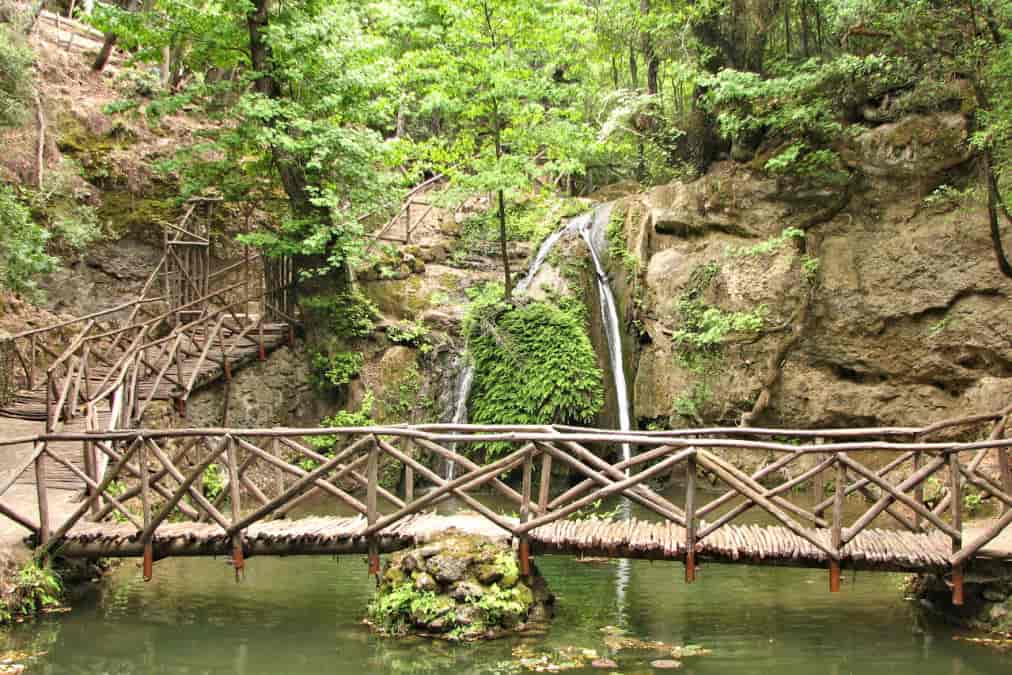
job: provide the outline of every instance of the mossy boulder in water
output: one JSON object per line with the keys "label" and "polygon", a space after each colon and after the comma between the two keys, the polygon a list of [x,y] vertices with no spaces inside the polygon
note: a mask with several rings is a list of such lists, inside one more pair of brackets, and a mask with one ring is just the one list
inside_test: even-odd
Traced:
{"label": "mossy boulder in water", "polygon": [[523,629],[528,623],[542,621],[550,617],[553,599],[543,579],[535,569],[530,577],[520,576],[514,552],[506,545],[484,537],[451,534],[423,546],[392,555],[385,565],[377,595],[369,608],[369,621],[378,631],[390,635],[420,634],[456,639],[479,639],[492,638]]}

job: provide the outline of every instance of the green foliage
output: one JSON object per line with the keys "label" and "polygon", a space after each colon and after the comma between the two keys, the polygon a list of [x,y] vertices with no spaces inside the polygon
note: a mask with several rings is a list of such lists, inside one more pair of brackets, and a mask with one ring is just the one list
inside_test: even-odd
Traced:
{"label": "green foliage", "polygon": [[33,616],[40,611],[50,607],[58,606],[63,593],[63,584],[58,574],[48,566],[41,566],[34,561],[27,563],[19,569],[14,578],[12,587],[4,590],[4,600],[0,605],[0,625],[9,623],[16,618]]}
{"label": "green foliage", "polygon": [[952,209],[960,207],[969,202],[976,196],[978,191],[976,187],[972,186],[961,189],[948,184],[944,184],[934,189],[923,201],[926,206],[944,209]]}
{"label": "green foliage", "polygon": [[339,351],[331,354],[316,353],[313,357],[312,364],[313,383],[319,388],[325,390],[337,389],[349,383],[361,370],[364,364],[364,356],[358,352]]}
{"label": "green foliage", "polygon": [[804,240],[805,236],[805,232],[800,229],[792,227],[787,227],[778,235],[773,236],[762,242],[752,246],[729,249],[727,253],[728,257],[756,257],[763,256],[778,252],[790,243],[796,240]]}
{"label": "green foliage", "polygon": [[806,281],[811,285],[815,285],[817,282],[818,274],[821,264],[819,259],[815,257],[805,255],[801,257],[802,267],[802,272]]}
{"label": "green foliage", "polygon": [[[573,300],[559,306],[543,302],[537,302],[513,308],[503,307],[494,290],[486,289],[477,294],[468,310],[465,325],[469,352],[475,366],[475,378],[470,405],[471,420],[477,424],[510,424],[585,423],[593,419],[603,405],[603,376],[586,332],[582,305]],[[484,446],[490,457],[506,450],[504,443]]]}
{"label": "green foliage", "polygon": [[[371,417],[375,403],[375,398],[371,392],[366,392],[358,411],[354,412],[343,410],[321,420],[320,426],[326,428],[362,427],[375,425],[375,420]],[[339,440],[337,436],[308,436],[309,445],[321,454],[330,455]],[[315,467],[315,461],[309,465],[309,469]]]}
{"label": "green foliage", "polygon": [[622,504],[616,503],[611,509],[604,509],[602,505],[603,501],[599,499],[588,505],[578,510],[568,517],[571,520],[576,520],[580,521],[589,520],[608,522],[613,521],[621,515],[622,509]]}
{"label": "green foliage", "polygon": [[57,214],[52,223],[52,231],[57,241],[74,251],[80,252],[102,237],[102,230],[95,208],[86,204],[73,204],[70,208]]}
{"label": "green foliage", "polygon": [[301,300],[302,309],[311,317],[314,324],[325,328],[331,334],[339,338],[352,338],[365,337],[371,334],[375,328],[374,320],[379,316],[378,308],[364,295],[357,289],[335,294],[310,296]]}
{"label": "green foliage", "polygon": [[393,635],[404,634],[411,625],[415,616],[425,622],[434,620],[452,608],[454,602],[431,591],[419,591],[412,581],[408,580],[380,593],[367,608],[367,613],[374,626],[385,633]]}
{"label": "green foliage", "polygon": [[22,35],[6,25],[0,25],[0,128],[7,126],[16,126],[24,122],[32,95],[32,75],[33,56]]}
{"label": "green foliage", "polygon": [[963,502],[964,508],[967,514],[972,515],[977,514],[982,508],[984,504],[984,500],[981,493],[967,491],[963,497]]}
{"label": "green foliage", "polygon": [[411,364],[404,372],[385,384],[382,400],[383,410],[383,419],[387,421],[411,421],[413,413],[416,409],[430,407],[431,401],[421,397],[422,377],[416,365]]}
{"label": "green foliage", "polygon": [[764,304],[751,311],[745,312],[731,312],[710,306],[695,297],[682,297],[675,305],[680,318],[680,327],[673,332],[672,341],[683,353],[712,354],[719,350],[728,334],[756,334],[762,329],[768,309]]}
{"label": "green foliage", "polygon": [[54,271],[57,260],[46,252],[46,245],[51,236],[49,232],[33,222],[28,209],[19,202],[12,188],[0,184],[0,287],[17,292],[32,294],[37,291],[36,276]]}
{"label": "green foliage", "polygon": [[492,584],[477,600],[476,605],[485,612],[485,623],[494,625],[501,623],[506,616],[523,616],[529,607],[523,600],[522,591],[516,586],[509,588],[501,588],[496,584]]}
{"label": "green foliage", "polygon": [[213,500],[217,498],[221,494],[225,487],[226,477],[226,471],[218,464],[209,464],[205,469],[202,476],[204,494],[208,499]]}
{"label": "green foliage", "polygon": [[687,390],[674,399],[672,409],[674,413],[692,420],[698,423],[703,423],[703,408],[711,398],[713,394],[712,388],[705,379],[695,383]]}
{"label": "green foliage", "polygon": [[844,182],[848,176],[831,144],[845,131],[838,112],[858,92],[884,89],[905,82],[907,73],[890,59],[880,55],[864,56],[842,55],[826,62],[813,59],[792,67],[789,73],[778,77],[765,77],[759,73],[728,69],[703,78],[700,83],[708,90],[702,104],[715,114],[720,132],[725,138],[747,145],[760,137],[773,150],[762,164],[762,168],[774,175],[794,176],[832,183]]}
{"label": "green foliage", "polygon": [[510,552],[502,552],[495,556],[493,563],[494,570],[502,576],[501,583],[503,587],[511,587],[515,585],[520,576],[520,572],[516,557]]}
{"label": "green foliage", "polygon": [[628,277],[636,276],[640,266],[640,259],[628,249],[624,228],[625,212],[621,209],[615,209],[609,221],[606,232],[606,238],[608,245],[608,254],[610,259],[621,264]]}
{"label": "green foliage", "polygon": [[392,343],[420,347],[428,343],[429,331],[422,321],[418,321],[410,322],[402,321],[387,328],[386,334],[388,338]]}

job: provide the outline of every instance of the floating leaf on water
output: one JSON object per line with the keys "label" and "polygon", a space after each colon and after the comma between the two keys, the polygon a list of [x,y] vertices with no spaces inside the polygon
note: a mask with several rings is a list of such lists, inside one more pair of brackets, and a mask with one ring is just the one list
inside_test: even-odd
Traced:
{"label": "floating leaf on water", "polygon": [[1012,651],[1012,637],[1006,638],[983,638],[957,635],[952,638],[955,640],[969,642],[982,645],[994,649],[1004,652],[1007,651]]}
{"label": "floating leaf on water", "polygon": [[556,672],[584,668],[589,661],[598,658],[598,651],[591,649],[571,646],[550,650],[542,650],[538,651],[527,645],[517,645],[512,650],[513,656],[517,659],[516,663],[529,671],[538,672]]}
{"label": "floating leaf on water", "polygon": [[711,650],[705,648],[700,645],[688,644],[687,645],[677,646],[671,649],[671,656],[676,659],[681,659],[691,657],[705,656],[712,654]]}
{"label": "floating leaf on water", "polygon": [[631,650],[667,651],[672,649],[672,645],[659,641],[642,640],[637,638],[619,635],[609,635],[604,638],[605,645],[612,651]]}
{"label": "floating leaf on water", "polygon": [[613,670],[618,668],[618,664],[614,660],[606,658],[601,659],[596,659],[590,663],[591,667],[598,669],[604,669]]}
{"label": "floating leaf on water", "polygon": [[680,661],[671,659],[660,659],[649,662],[652,668],[659,669],[678,669],[682,667],[682,663]]}

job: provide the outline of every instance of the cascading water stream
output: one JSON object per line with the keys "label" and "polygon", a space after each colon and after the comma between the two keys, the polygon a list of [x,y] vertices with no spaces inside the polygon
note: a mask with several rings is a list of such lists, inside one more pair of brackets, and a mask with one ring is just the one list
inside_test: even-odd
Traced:
{"label": "cascading water stream", "polygon": [[[600,252],[604,246],[606,228],[610,220],[613,207],[612,202],[597,206],[591,217],[586,218],[579,228],[579,232],[589,248],[597,277],[602,320],[604,326],[619,415],[619,426],[621,431],[631,431],[631,414],[625,374],[621,337],[621,326],[618,315],[616,302],[606,273],[600,259]],[[631,445],[622,444],[623,461],[631,459]]]}
{"label": "cascading water stream", "polygon": [[[473,383],[475,372],[473,365],[466,355],[462,357],[464,366],[461,372],[457,388],[454,414],[452,420],[453,424],[466,424],[468,420],[468,412],[467,405],[469,396]],[[453,480],[455,476],[455,462],[446,459],[444,475],[447,480]],[[456,451],[455,445],[451,449]]]}
{"label": "cascading water stream", "polygon": [[[598,286],[598,292],[619,416],[619,428],[623,431],[631,431],[631,415],[622,350],[621,331],[616,302],[600,257],[604,245],[606,229],[613,209],[613,203],[607,203],[598,206],[591,212],[572,219],[564,226],[545,239],[527,273],[515,286],[516,293],[525,293],[544,264],[553,248],[564,235],[572,231],[577,231],[586,244],[593,260]],[[470,361],[465,361],[458,383],[454,415],[452,420],[453,424],[465,424],[469,421],[467,404],[474,379],[474,367]],[[445,478],[453,480],[455,471],[455,462],[446,461]],[[631,459],[631,445],[622,444],[623,461]]]}

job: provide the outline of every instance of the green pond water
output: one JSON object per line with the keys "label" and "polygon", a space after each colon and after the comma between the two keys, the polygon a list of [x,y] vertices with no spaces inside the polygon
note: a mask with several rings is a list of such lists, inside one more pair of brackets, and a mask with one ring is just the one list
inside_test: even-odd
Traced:
{"label": "green pond water", "polygon": [[[739,673],[928,675],[1012,672],[1012,657],[957,639],[949,628],[927,620],[915,602],[903,598],[900,574],[846,573],[843,593],[829,594],[827,571],[711,564],[700,567],[696,584],[685,585],[681,563],[637,561],[581,562],[569,556],[539,556],[537,564],[557,596],[556,617],[544,633],[474,644],[457,644],[419,639],[389,639],[372,634],[362,619],[375,587],[362,556],[341,557],[250,558],[245,580],[238,584],[224,559],[171,559],[156,564],[154,581],[143,583],[137,561],[129,560],[73,601],[73,611],[44,617],[0,635],[0,647],[46,654],[31,661],[27,672],[60,675],[224,674],[245,675],[338,673],[521,673],[512,650],[523,645],[536,654],[573,647],[592,650],[617,662],[621,673],[651,673],[650,661],[667,657],[664,652],[609,650],[602,627],[615,626],[638,639],[704,646],[712,655],[684,659],[682,673],[734,675]],[[589,667],[569,672],[600,672]]]}

